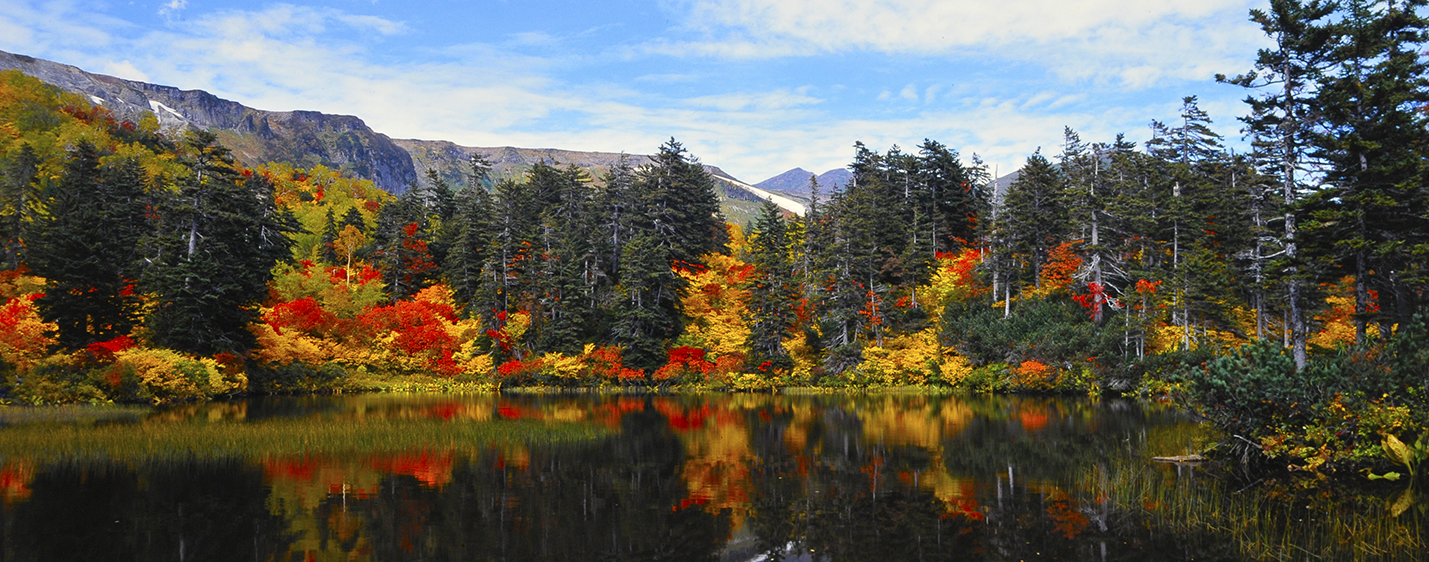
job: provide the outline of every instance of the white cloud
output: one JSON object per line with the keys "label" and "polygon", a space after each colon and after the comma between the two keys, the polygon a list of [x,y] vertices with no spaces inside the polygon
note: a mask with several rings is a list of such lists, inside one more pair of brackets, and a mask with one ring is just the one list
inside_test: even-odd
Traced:
{"label": "white cloud", "polygon": [[1247,11],[1260,0],[1022,0],[998,3],[981,0],[690,0],[686,28],[705,35],[705,39],[676,42],[663,40],[645,45],[646,52],[668,55],[757,59],[857,51],[869,51],[901,56],[958,56],[1029,62],[1043,66],[1062,78],[1072,80],[1111,80],[1132,88],[1147,88],[1166,78],[1205,80],[1228,65],[1238,69],[1263,41],[1258,30],[1247,21]]}
{"label": "white cloud", "polygon": [[130,80],[146,82],[150,81],[148,75],[136,67],[134,64],[127,60],[116,61],[105,64],[99,71],[106,74],[125,79]]}
{"label": "white cloud", "polygon": [[777,90],[777,91],[758,93],[736,93],[702,96],[686,99],[685,102],[692,106],[717,109],[728,112],[740,111],[748,109],[767,110],[779,110],[821,103],[820,99],[806,95],[805,91]]}
{"label": "white cloud", "polygon": [[162,16],[169,16],[169,15],[182,10],[187,6],[187,0],[170,0],[161,7],[158,13]]}

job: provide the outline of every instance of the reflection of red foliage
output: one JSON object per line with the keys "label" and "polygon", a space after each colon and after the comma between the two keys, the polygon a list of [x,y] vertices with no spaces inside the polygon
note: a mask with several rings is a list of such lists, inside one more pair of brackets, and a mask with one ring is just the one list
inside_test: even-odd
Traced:
{"label": "reflection of red foliage", "polygon": [[1054,494],[1054,498],[1047,508],[1047,513],[1057,531],[1062,533],[1068,539],[1074,539],[1088,527],[1089,521],[1087,517],[1078,510],[1074,501],[1063,494]]}
{"label": "reflection of red foliage", "polygon": [[31,492],[29,486],[33,478],[33,471],[22,465],[6,465],[0,472],[0,493],[6,503],[16,500],[28,498]]}
{"label": "reflection of red foliage", "polygon": [[668,419],[668,424],[673,430],[686,432],[703,429],[713,413],[706,403],[696,408],[686,408],[674,400],[667,398],[654,399],[654,408]]}
{"label": "reflection of red foliage", "polygon": [[462,404],[453,402],[433,405],[422,409],[421,414],[424,418],[433,419],[450,420],[465,409]]}
{"label": "reflection of red foliage", "polygon": [[439,487],[450,481],[453,462],[453,456],[451,452],[439,455],[424,452],[417,454],[397,455],[389,457],[377,457],[371,460],[371,465],[374,469],[391,474],[404,475],[411,475],[428,487]]}
{"label": "reflection of red foliage", "polygon": [[1038,409],[1030,409],[1019,412],[1019,419],[1024,429],[1029,432],[1036,432],[1045,428],[1048,424],[1048,415],[1044,410]]}
{"label": "reflection of red foliage", "polygon": [[269,460],[264,463],[264,472],[269,478],[288,480],[311,480],[317,472],[320,462],[316,459],[309,458],[307,459],[281,460]]}

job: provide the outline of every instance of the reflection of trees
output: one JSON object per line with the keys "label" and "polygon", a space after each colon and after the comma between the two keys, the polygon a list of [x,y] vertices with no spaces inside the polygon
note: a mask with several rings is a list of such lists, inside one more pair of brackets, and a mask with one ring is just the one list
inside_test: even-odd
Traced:
{"label": "reflection of trees", "polygon": [[235,462],[215,461],[134,468],[102,464],[52,466],[36,474],[29,500],[5,512],[4,559],[45,561],[144,560],[269,560],[285,558],[292,539],[286,531],[286,522],[268,513],[262,471]]}
{"label": "reflection of trees", "polygon": [[1149,414],[1128,403],[1016,398],[975,400],[952,397],[739,397],[504,398],[399,400],[382,396],[336,408],[333,401],[275,401],[246,408],[258,417],[282,417],[309,408],[326,416],[439,419],[580,419],[619,431],[598,441],[493,448],[470,454],[446,450],[333,458],[266,458],[262,469],[233,462],[192,461],[132,468],[110,465],[34,467],[29,498],[5,510],[2,560],[177,559],[180,540],[190,560],[268,560],[750,560],[762,554],[773,560],[1123,560],[1236,559],[1236,542],[1203,526],[1170,524],[1165,505],[1204,493],[1232,506],[1238,500],[1185,478],[1163,482],[1147,475],[1147,447],[1179,444],[1180,433],[1162,428],[1174,415]]}
{"label": "reflection of trees", "polygon": [[373,545],[372,559],[485,560],[711,560],[728,537],[728,516],[713,515],[689,503],[679,469],[683,461],[682,449],[660,415],[650,408],[624,416],[621,437],[593,445],[533,450],[522,467],[492,452],[454,469],[451,482],[439,490],[421,486],[414,478],[387,476],[379,493],[356,508],[368,512],[366,531]]}
{"label": "reflection of trees", "polygon": [[1087,408],[1085,404],[1066,401],[1029,400],[1009,401],[1005,411],[997,415],[981,415],[969,422],[961,434],[943,443],[944,459],[949,473],[984,479],[1007,474],[1010,465],[1014,473],[1013,478],[1051,482],[1066,482],[1095,464],[1113,455],[1127,454],[1128,440],[1139,436],[1150,420],[1138,410],[1112,412],[1113,403],[1101,408]]}
{"label": "reflection of trees", "polygon": [[[928,416],[929,427],[908,427],[917,421],[879,409],[912,407],[930,412],[950,412],[950,405],[919,399],[902,403],[852,400],[793,415],[773,415],[763,424],[751,423],[753,491],[747,523],[755,536],[749,558],[757,552],[771,559],[860,560],[1018,560],[1027,559],[1130,560],[1235,559],[1235,551],[1223,538],[1200,532],[1166,533],[1133,511],[1087,497],[1075,487],[1083,473],[1108,457],[1125,458],[1153,419],[1118,402],[1101,405],[1055,400],[1011,400],[981,401],[959,406],[976,410],[976,416]],[[1007,464],[1015,465],[1016,482],[1006,479]],[[797,434],[801,448],[790,448],[789,434]],[[897,427],[871,428],[870,423]]]}

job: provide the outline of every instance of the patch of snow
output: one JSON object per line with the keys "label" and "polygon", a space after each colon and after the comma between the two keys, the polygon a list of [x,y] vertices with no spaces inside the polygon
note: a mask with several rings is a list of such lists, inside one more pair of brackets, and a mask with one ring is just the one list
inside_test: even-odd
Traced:
{"label": "patch of snow", "polygon": [[728,177],[720,176],[716,176],[723,180],[730,182],[750,192],[763,199],[771,201],[780,207],[786,210],[801,216],[806,213],[806,207],[802,204],[783,196],[775,194],[748,184]]}
{"label": "patch of snow", "polygon": [[94,95],[90,95],[91,100],[97,105],[104,105],[105,100],[99,97]]}
{"label": "patch of snow", "polygon": [[187,121],[180,113],[160,102],[153,100],[149,100],[150,107],[157,117],[161,109],[172,115],[174,117],[182,121]]}

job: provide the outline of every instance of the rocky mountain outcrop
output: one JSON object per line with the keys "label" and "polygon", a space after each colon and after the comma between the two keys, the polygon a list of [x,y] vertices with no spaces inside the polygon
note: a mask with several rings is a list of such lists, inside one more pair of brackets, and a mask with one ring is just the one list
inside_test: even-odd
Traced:
{"label": "rocky mountain outcrop", "polygon": [[162,128],[172,133],[188,128],[214,130],[240,161],[252,165],[273,161],[309,168],[320,164],[359,178],[371,179],[379,188],[398,194],[418,178],[411,157],[388,137],[372,130],[360,118],[343,115],[331,115],[313,111],[267,111],[250,108],[200,90],[185,90],[86,72],[78,68],[41,59],[0,51],[0,70],[15,69],[65,90],[86,96],[94,104],[103,106],[121,120],[137,121],[146,113],[154,113]]}
{"label": "rocky mountain outcrop", "polygon": [[[801,168],[795,168],[755,184],[759,188],[793,197],[805,201],[811,197],[811,184],[810,179],[814,174]],[[826,198],[829,193],[839,190],[852,179],[852,173],[845,169],[839,168],[830,170],[816,176],[822,196]]]}

